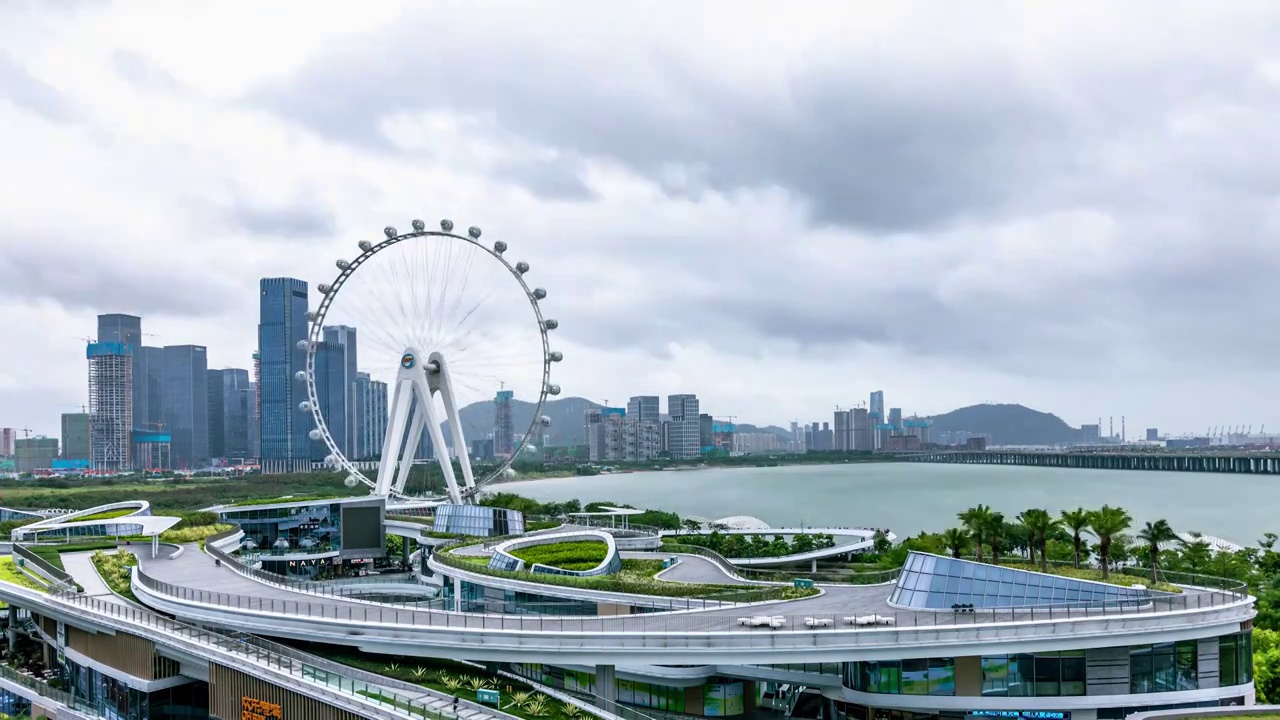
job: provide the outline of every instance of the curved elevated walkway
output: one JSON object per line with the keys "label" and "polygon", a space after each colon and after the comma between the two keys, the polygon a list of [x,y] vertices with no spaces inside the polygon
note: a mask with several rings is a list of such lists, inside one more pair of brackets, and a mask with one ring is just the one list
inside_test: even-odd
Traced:
{"label": "curved elevated walkway", "polygon": [[[741,567],[774,567],[826,559],[852,553],[868,551],[874,546],[876,529],[854,528],[796,528],[736,529],[716,530],[720,535],[785,536],[824,534],[833,536],[838,542],[831,547],[806,552],[773,557],[745,558],[729,558],[729,562]],[[662,531],[662,537],[681,537],[682,535],[674,531]],[[896,534],[889,532],[884,536],[891,542],[897,539]]]}

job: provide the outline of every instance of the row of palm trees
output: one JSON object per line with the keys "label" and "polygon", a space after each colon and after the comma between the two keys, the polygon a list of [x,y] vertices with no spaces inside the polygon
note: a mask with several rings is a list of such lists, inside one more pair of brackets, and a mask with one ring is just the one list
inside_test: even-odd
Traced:
{"label": "row of palm trees", "polygon": [[[1096,510],[1077,509],[1063,511],[1056,517],[1045,508],[1030,508],[1018,514],[1015,519],[1026,529],[1031,562],[1036,563],[1038,554],[1041,572],[1047,572],[1048,560],[1047,543],[1055,536],[1069,531],[1071,537],[1074,567],[1079,568],[1082,556],[1087,557],[1084,534],[1096,537],[1100,568],[1104,579],[1108,578],[1113,545],[1133,523],[1132,517],[1123,508],[1104,505]],[[957,514],[963,527],[950,528],[942,534],[943,545],[958,559],[972,543],[977,561],[983,561],[985,551],[989,549],[992,562],[998,564],[1008,533],[1008,524],[1003,513],[993,510],[987,505],[980,504]],[[1180,539],[1167,521],[1163,519],[1146,523],[1135,535],[1145,549],[1154,582],[1159,569],[1159,551],[1162,544]]]}

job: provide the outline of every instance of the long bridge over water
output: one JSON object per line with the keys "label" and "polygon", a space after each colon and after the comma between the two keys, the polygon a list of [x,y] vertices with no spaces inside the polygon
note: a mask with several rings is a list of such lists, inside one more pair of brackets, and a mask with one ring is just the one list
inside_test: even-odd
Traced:
{"label": "long bridge over water", "polygon": [[1096,469],[1203,472],[1280,475],[1280,453],[1210,453],[1202,454],[1134,452],[1067,452],[1000,450],[981,451],[938,451],[907,454],[900,456],[900,460],[916,462],[1003,465]]}

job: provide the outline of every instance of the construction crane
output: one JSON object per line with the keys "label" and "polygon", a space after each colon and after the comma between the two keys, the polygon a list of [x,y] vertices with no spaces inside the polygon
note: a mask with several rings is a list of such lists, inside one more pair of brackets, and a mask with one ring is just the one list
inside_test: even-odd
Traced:
{"label": "construction crane", "polygon": [[20,430],[24,435],[24,438],[30,438],[32,431],[30,428],[25,427]]}

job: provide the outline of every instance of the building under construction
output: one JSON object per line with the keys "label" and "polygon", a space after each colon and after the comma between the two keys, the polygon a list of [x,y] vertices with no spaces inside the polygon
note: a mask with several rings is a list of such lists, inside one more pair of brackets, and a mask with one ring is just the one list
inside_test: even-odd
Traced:
{"label": "building under construction", "polygon": [[133,420],[132,405],[132,361],[129,344],[115,342],[88,343],[86,354],[89,368],[90,469],[99,472],[127,472],[132,468],[130,460],[130,445]]}

